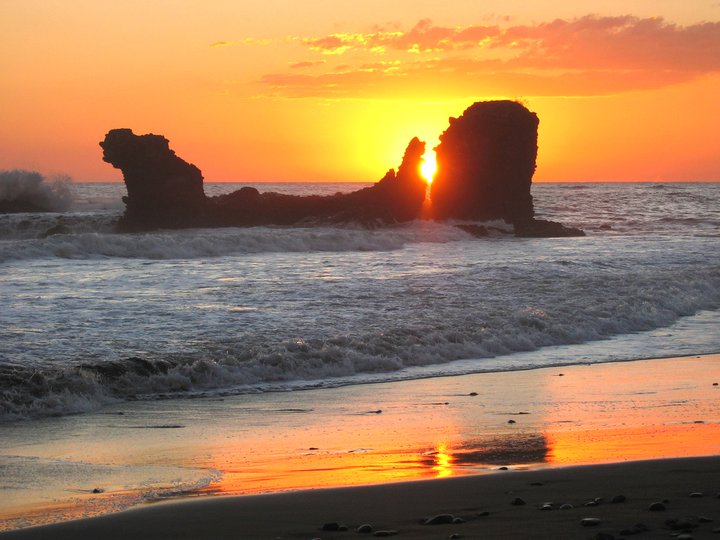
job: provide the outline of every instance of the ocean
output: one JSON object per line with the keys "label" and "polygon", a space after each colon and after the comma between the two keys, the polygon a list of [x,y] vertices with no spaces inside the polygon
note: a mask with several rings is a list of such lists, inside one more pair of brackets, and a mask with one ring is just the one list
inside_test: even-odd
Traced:
{"label": "ocean", "polygon": [[[126,234],[113,233],[113,223],[123,211],[123,184],[70,184],[57,213],[0,214],[0,530],[108,513],[147,501],[186,494],[249,493],[479,472],[496,463],[536,466],[656,455],[707,452],[717,424],[686,423],[688,406],[701,418],[715,418],[717,401],[681,370],[698,368],[691,362],[634,362],[622,370],[633,384],[599,369],[619,361],[696,355],[720,352],[720,183],[534,184],[536,215],[586,230],[587,237],[522,239],[502,233],[508,226],[493,222],[490,236],[476,239],[451,223],[415,222],[372,230],[353,226],[198,229]],[[634,431],[592,457],[573,457],[578,447],[594,449],[597,442],[581,437],[605,426],[618,432],[631,419],[648,433]],[[331,194],[365,187],[357,184],[254,184],[258,189],[300,194]],[[666,430],[702,441],[697,446],[663,444],[661,433]],[[588,364],[594,371],[561,378],[550,368]],[[237,190],[241,184],[205,184],[209,195]],[[640,454],[630,454],[625,437],[642,441]],[[503,378],[506,372],[519,370],[543,376]],[[652,385],[652,373],[673,384]],[[717,377],[717,365],[712,362],[706,376]]]}
{"label": "ocean", "polygon": [[[356,227],[264,227],[179,230],[129,234],[114,234],[111,224],[123,212],[123,184],[71,184],[72,206],[59,214],[0,214],[0,418],[3,423],[95,411],[121,402],[298,390],[464,373],[523,369],[544,366],[720,352],[720,185],[715,183],[615,183],[535,184],[532,191],[538,216],[585,229],[586,238],[519,239],[497,232],[478,240],[450,223],[416,222],[372,230]],[[255,184],[258,189],[300,194],[328,194],[362,188],[361,184]],[[583,355],[566,348],[622,339],[634,343]],[[206,184],[206,193],[213,195],[238,189],[240,184]]]}

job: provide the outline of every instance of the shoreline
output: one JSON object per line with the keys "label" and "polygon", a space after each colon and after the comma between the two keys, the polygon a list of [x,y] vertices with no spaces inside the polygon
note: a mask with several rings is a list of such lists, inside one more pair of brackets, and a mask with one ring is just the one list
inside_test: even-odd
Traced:
{"label": "shoreline", "polygon": [[[237,497],[220,497],[156,503],[105,516],[1,533],[0,538],[22,540],[65,538],[149,538],[235,538],[264,539],[319,538],[326,540],[357,537],[356,528],[368,523],[374,531],[397,531],[398,538],[472,538],[538,539],[543,538],[594,538],[601,532],[616,538],[644,528],[643,538],[661,538],[691,529],[695,538],[704,538],[717,529],[720,518],[720,456],[651,460],[612,464],[555,468],[532,471],[510,471],[494,474],[344,488],[337,488]],[[425,521],[437,515],[451,515],[456,521],[432,526]],[[324,525],[333,523],[348,530],[322,530]],[[651,511],[650,506],[660,502],[665,510]],[[453,521],[445,516],[438,521]]]}
{"label": "shoreline", "polygon": [[[296,392],[168,402],[122,404],[97,414],[51,419],[37,425],[17,425],[7,431],[0,457],[28,456],[31,471],[46,458],[81,467],[72,490],[62,486],[50,499],[45,484],[32,505],[6,499],[0,519],[7,529],[100,515],[112,516],[149,506],[142,501],[162,499],[153,506],[223,500],[228,496],[294,496],[352,486],[379,490],[408,480],[413,486],[428,479],[456,481],[527,474],[549,474],[575,466],[616,466],[650,460],[715,455],[720,451],[720,408],[717,401],[720,378],[720,355],[580,364],[411,380]],[[223,473],[205,488],[164,492],[127,491],[134,474],[139,484],[163,472],[169,479],[180,473],[218,471]],[[108,463],[117,467],[117,479],[104,476]],[[152,465],[172,465],[173,470],[158,472]],[[20,492],[32,481],[20,474]],[[638,476],[638,486],[654,480]]]}

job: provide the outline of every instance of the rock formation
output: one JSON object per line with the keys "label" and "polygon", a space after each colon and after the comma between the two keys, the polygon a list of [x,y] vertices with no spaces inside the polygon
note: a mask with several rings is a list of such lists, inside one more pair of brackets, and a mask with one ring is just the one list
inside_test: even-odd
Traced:
{"label": "rock formation", "polygon": [[128,194],[124,199],[126,210],[119,223],[120,229],[127,231],[185,227],[313,224],[335,222],[357,222],[370,226],[411,220],[418,217],[425,198],[426,184],[420,173],[420,166],[426,144],[415,138],[410,141],[397,174],[392,169],[375,185],[352,193],[329,196],[291,196],[272,192],[262,193],[252,187],[246,187],[227,195],[206,198],[203,188],[203,178],[199,168],[181,159],[171,150],[167,139],[159,135],[136,135],[129,129],[113,129],[100,144],[104,152],[102,159],[122,171]]}
{"label": "rock formation", "polygon": [[120,223],[121,228],[128,230],[187,227],[202,225],[205,214],[206,198],[203,188],[203,178],[201,172],[196,166],[186,162],[175,154],[169,147],[169,142],[164,136],[151,134],[137,136],[129,129],[112,129],[100,144],[104,151],[103,160],[122,171],[128,194],[123,200],[127,207]]}
{"label": "rock formation", "polygon": [[503,219],[510,222],[532,219],[534,215],[532,197],[530,193],[532,177],[536,166],[538,117],[519,103],[510,101],[476,102],[458,118],[451,118],[449,127],[440,137],[440,144],[435,148],[438,168],[431,190],[433,214],[438,219],[450,218],[480,220]]}
{"label": "rock formation", "polygon": [[[178,157],[169,147],[168,140],[159,135],[136,135],[129,129],[113,129],[100,144],[104,151],[103,159],[122,171],[127,188],[126,211],[119,224],[122,230],[140,230],[158,228],[311,224],[351,222],[372,226],[408,221],[422,217],[427,186],[419,171],[426,145],[415,137],[409,142],[397,174],[392,169],[373,186],[350,193],[331,196],[294,196],[271,192],[263,193],[252,187],[246,187],[227,195],[207,198],[203,190],[203,178],[199,169]],[[476,102],[458,118],[451,118],[449,128],[440,136],[440,144],[436,147],[438,171],[431,187],[432,215],[435,219],[455,219],[481,221],[500,219],[513,224],[516,236],[577,236],[585,233],[553,222],[534,219],[531,183],[536,164],[538,117],[520,104],[510,101]],[[488,230],[473,224],[464,228],[477,235]]]}
{"label": "rock formation", "polygon": [[583,231],[554,222],[535,219],[531,189],[532,177],[536,167],[538,128],[538,116],[519,103],[511,101],[476,102],[458,118],[450,118],[450,126],[440,137],[440,143],[436,148],[437,172],[431,187],[432,213],[435,219],[464,219],[477,221],[500,220],[513,224],[516,236],[529,237],[578,236],[584,235]]}
{"label": "rock formation", "polygon": [[328,196],[295,196],[271,192],[261,193],[256,188],[246,187],[230,194],[208,199],[212,208],[213,223],[217,225],[317,224],[322,223],[354,222],[369,226],[388,224],[413,220],[419,217],[426,191],[426,183],[420,174],[420,167],[426,144],[413,137],[409,144],[397,173],[392,169],[378,182],[372,186],[351,193]]}

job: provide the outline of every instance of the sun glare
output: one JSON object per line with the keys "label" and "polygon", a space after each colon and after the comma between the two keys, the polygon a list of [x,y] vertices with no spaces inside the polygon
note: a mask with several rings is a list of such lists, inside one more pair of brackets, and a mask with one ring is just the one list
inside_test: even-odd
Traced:
{"label": "sun glare", "polygon": [[421,163],[420,170],[421,174],[425,179],[428,184],[432,183],[436,172],[437,167],[436,160],[436,156],[435,151],[431,149],[427,150],[423,156],[423,162]]}

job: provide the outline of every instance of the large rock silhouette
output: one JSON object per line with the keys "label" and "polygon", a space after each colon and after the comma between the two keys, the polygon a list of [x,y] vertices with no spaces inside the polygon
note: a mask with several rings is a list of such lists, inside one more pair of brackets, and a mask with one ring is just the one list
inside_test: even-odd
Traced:
{"label": "large rock silhouette", "polygon": [[426,145],[415,137],[410,141],[397,174],[392,169],[375,185],[352,193],[329,196],[294,196],[271,192],[263,193],[252,187],[245,187],[228,195],[207,198],[204,192],[202,174],[197,167],[181,159],[170,149],[168,140],[159,134],[136,135],[129,129],[113,129],[100,144],[104,151],[103,159],[122,171],[128,194],[124,199],[126,210],[119,223],[120,229],[125,231],[187,227],[314,224],[341,222],[356,222],[369,226],[373,226],[412,220],[419,216],[425,198],[426,184],[420,173],[420,166]]}
{"label": "large rock silhouette", "polygon": [[[427,186],[419,171],[426,144],[414,137],[408,145],[397,173],[392,169],[375,185],[351,193],[328,196],[294,196],[271,192],[261,193],[253,187],[246,187],[227,195],[207,198],[203,189],[203,178],[199,169],[175,155],[165,137],[158,135],[136,135],[129,129],[113,129],[100,144],[104,151],[103,159],[122,171],[127,188],[126,211],[119,223],[121,230],[141,230],[161,228],[270,225],[306,225],[327,223],[352,222],[373,226],[409,221],[428,215],[424,211]],[[440,136],[440,144],[436,147],[438,172],[432,184],[430,214],[436,219],[452,219],[482,221],[501,219],[513,224],[517,236],[577,236],[585,233],[557,223],[535,219],[530,188],[536,164],[538,117],[520,104],[509,101],[476,102],[458,118],[451,118],[449,128]],[[465,226],[464,230],[481,230],[476,226]]]}
{"label": "large rock silhouette", "polygon": [[532,177],[536,168],[538,121],[538,116],[519,103],[511,101],[476,102],[458,118],[451,118],[449,127],[440,137],[440,144],[435,148],[438,170],[431,189],[433,215],[439,219],[455,218],[460,219],[483,220],[503,219],[512,223],[533,219],[534,213],[531,192]]}
{"label": "large rock silhouette", "polygon": [[149,229],[167,227],[172,228],[203,225],[206,207],[206,199],[203,188],[203,176],[196,166],[186,162],[175,154],[169,147],[169,141],[161,135],[148,134],[139,136],[134,134],[131,129],[114,129],[109,132],[100,144],[104,152],[102,159],[122,171],[128,195],[122,198],[126,205],[126,211],[120,222],[122,229]]}

